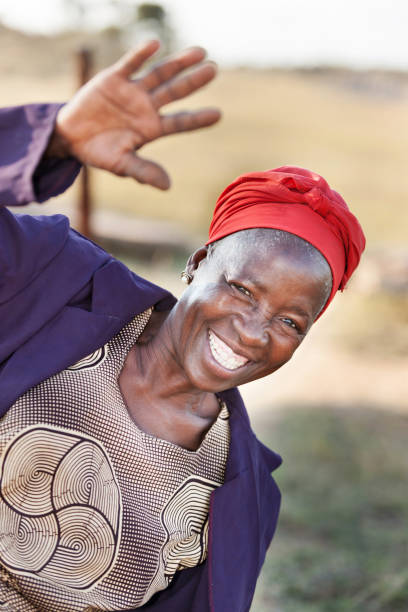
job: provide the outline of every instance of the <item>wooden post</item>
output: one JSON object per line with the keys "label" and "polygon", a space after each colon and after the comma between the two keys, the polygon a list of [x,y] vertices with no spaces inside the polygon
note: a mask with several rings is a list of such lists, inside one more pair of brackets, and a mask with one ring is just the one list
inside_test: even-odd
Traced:
{"label": "wooden post", "polygon": [[[91,213],[92,203],[89,172],[88,168],[84,166],[81,171],[79,190],[80,188],[78,205],[79,213],[78,225],[80,233],[87,237],[91,238],[92,236],[90,217]],[[92,63],[92,52],[88,49],[84,48],[77,51],[77,66],[79,87],[83,86],[91,77]]]}

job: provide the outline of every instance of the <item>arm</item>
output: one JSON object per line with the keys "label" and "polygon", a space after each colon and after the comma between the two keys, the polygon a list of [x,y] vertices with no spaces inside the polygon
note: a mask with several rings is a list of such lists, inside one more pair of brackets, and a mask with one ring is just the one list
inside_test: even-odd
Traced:
{"label": "arm", "polygon": [[53,131],[57,114],[62,104],[33,104],[25,106],[0,109],[0,206],[11,206],[22,205],[35,200],[41,202],[64,191],[72,183],[79,171],[80,165],[75,159],[53,159],[44,160],[43,155]]}
{"label": "arm", "polygon": [[[22,204],[34,199],[41,201],[64,190],[75,177],[82,162],[164,189],[169,186],[169,179],[164,169],[156,163],[142,159],[135,153],[146,143],[162,136],[208,126],[219,120],[219,112],[211,109],[165,115],[160,114],[160,107],[195,91],[214,77],[216,69],[210,64],[202,64],[204,52],[196,47],[164,61],[149,70],[140,78],[132,80],[131,76],[159,47],[154,40],[126,56],[116,64],[96,76],[66,105],[36,105],[3,111],[0,120],[3,136],[0,140],[0,204]],[[0,212],[0,316],[0,384],[1,380],[1,364],[33,335],[42,328],[92,280],[95,271],[109,263],[109,256],[96,246],[70,231],[67,220],[60,216],[37,218],[24,215],[15,217],[4,207]],[[96,297],[91,306],[98,312],[109,299],[101,299],[99,308]],[[181,73],[188,68],[192,68],[187,75]],[[131,306],[132,300],[124,300]]]}
{"label": "arm", "polygon": [[114,65],[95,76],[65,106],[44,104],[0,110],[0,205],[19,205],[35,200],[41,202],[64,191],[75,179],[81,163],[104,169],[121,176],[130,176],[141,183],[146,183],[161,189],[167,189],[171,183],[165,169],[154,162],[141,158],[136,152],[145,144],[162,136],[209,126],[219,120],[220,114],[215,108],[161,115],[159,110],[166,104],[185,97],[200,88],[215,77],[215,67],[209,63],[203,63],[204,51],[199,48],[193,48],[159,62],[139,78],[132,79],[132,75],[158,50],[159,42],[152,41],[126,55]]}

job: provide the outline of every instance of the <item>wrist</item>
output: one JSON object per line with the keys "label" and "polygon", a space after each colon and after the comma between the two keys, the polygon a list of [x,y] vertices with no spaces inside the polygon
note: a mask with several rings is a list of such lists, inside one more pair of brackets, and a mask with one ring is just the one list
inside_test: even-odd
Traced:
{"label": "wrist", "polygon": [[71,157],[68,143],[64,137],[55,129],[51,136],[47,147],[44,153],[43,158],[58,158],[62,159],[66,158]]}
{"label": "wrist", "polygon": [[69,131],[65,128],[64,123],[65,112],[66,104],[59,111],[56,117],[54,129],[49,140],[48,145],[44,153],[44,158],[56,158],[65,159],[73,156],[69,139],[67,137],[67,133],[69,136]]}

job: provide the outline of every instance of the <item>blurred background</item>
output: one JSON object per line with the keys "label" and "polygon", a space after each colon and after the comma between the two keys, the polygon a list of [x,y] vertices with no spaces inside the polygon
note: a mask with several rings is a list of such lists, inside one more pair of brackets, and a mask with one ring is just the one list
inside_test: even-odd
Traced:
{"label": "blurred background", "polygon": [[[225,115],[221,123],[209,131],[166,139],[148,146],[144,154],[163,163],[173,178],[173,187],[167,194],[98,172],[88,174],[89,232],[136,271],[180,294],[182,287],[179,278],[187,252],[203,243],[215,200],[221,190],[239,174],[286,164],[303,166],[321,173],[343,196],[361,221],[367,237],[367,250],[357,275],[311,332],[293,360],[273,376],[241,388],[257,435],[285,459],[275,476],[283,493],[281,520],[260,579],[252,608],[253,612],[378,611],[408,611],[408,484],[408,357],[408,46],[406,40],[408,4],[405,0],[294,0],[285,3],[272,0],[205,1],[169,0],[158,3],[143,3],[130,0],[44,0],[40,2],[0,0],[0,104],[4,106],[37,101],[62,101],[70,97],[85,76],[111,63],[126,49],[151,36],[162,39],[162,54],[193,44],[203,45],[220,67],[218,80],[180,106],[219,106]],[[83,228],[84,183],[79,182],[62,197],[40,208],[44,213],[63,212],[70,216],[73,224]]]}

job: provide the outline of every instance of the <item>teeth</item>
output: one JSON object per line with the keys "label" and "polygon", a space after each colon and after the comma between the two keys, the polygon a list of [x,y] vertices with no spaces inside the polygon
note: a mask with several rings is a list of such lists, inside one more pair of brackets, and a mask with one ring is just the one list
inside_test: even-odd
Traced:
{"label": "teeth", "polygon": [[225,343],[212,332],[209,330],[208,334],[209,336],[209,341],[211,352],[215,360],[221,365],[227,369],[234,370],[244,365],[249,360],[244,357],[236,353]]}

